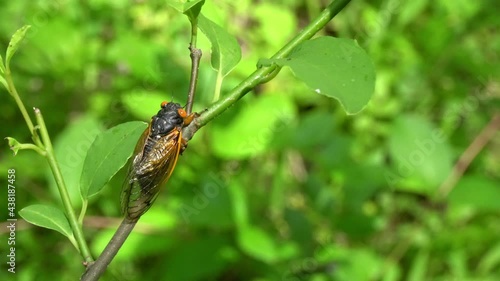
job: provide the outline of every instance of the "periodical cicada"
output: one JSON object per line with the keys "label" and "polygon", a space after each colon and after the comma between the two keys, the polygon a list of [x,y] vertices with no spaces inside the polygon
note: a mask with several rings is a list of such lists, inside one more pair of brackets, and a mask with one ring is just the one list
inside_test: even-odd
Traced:
{"label": "periodical cicada", "polygon": [[185,149],[186,143],[182,136],[182,128],[190,123],[193,119],[193,114],[188,115],[178,103],[168,102],[162,102],[161,108],[156,115],[152,117],[151,121],[139,140],[136,146],[128,173],[127,177],[124,183],[121,201],[122,205],[122,211],[129,221],[136,221],[148,210],[155,200],[161,187],[167,182],[175,167],[179,155]]}

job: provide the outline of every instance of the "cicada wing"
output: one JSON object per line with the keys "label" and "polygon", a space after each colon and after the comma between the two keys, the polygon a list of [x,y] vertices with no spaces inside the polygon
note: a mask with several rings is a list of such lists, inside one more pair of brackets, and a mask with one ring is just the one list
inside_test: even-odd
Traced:
{"label": "cicada wing", "polygon": [[131,180],[135,173],[142,159],[145,145],[146,142],[151,130],[151,125],[150,123],[142,134],[137,143],[132,154],[127,173],[127,176],[122,186],[121,204],[122,210],[122,214],[123,214],[126,206],[126,202],[125,198],[127,198],[130,196],[131,188],[130,184]]}
{"label": "cicada wing", "polygon": [[146,212],[157,197],[160,187],[166,183],[175,167],[181,147],[181,130],[175,129],[167,135],[161,138],[151,146],[148,153],[143,155],[139,160],[134,162],[124,185],[124,191],[122,195],[122,209],[124,214],[131,220],[136,220]]}

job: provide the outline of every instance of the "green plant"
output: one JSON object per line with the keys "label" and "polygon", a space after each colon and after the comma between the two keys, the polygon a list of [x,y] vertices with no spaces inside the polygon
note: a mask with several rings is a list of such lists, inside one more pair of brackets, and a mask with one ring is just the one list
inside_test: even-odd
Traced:
{"label": "green plant", "polygon": [[[500,232],[498,190],[500,179],[498,128],[500,37],[495,35],[498,19],[493,0],[481,2],[440,0],[428,1],[354,1],[316,34],[353,39],[368,53],[378,73],[374,93],[365,109],[356,115],[347,115],[338,101],[316,94],[286,66],[264,84],[260,84],[232,106],[195,133],[170,180],[150,210],[140,220],[104,274],[102,279],[187,281],[206,280],[497,280],[500,273],[498,233]],[[136,120],[148,121],[162,100],[184,103],[189,90],[190,64],[187,48],[192,36],[190,23],[183,14],[160,1],[22,1],[6,1],[0,10],[0,45],[7,46],[13,32],[25,23],[32,26],[10,65],[15,85],[30,115],[32,106],[41,109],[76,216],[83,207],[82,227],[93,258],[102,253],[120,223],[120,193],[127,170],[122,168],[108,182],[107,171],[84,164],[95,137],[118,125],[137,125],[136,136],[122,138],[130,150],[145,124]],[[233,36],[241,47],[241,60],[234,68],[218,73],[211,68],[211,43],[202,31],[196,34],[196,47],[202,51],[192,111],[200,113],[214,103],[216,88],[221,88],[219,101],[256,70],[256,61],[261,68],[280,66],[287,62],[268,59],[324,11],[322,1],[291,0],[283,1],[205,1],[202,14]],[[84,271],[77,249],[57,232],[31,225],[18,216],[14,231],[10,221],[0,223],[0,241],[11,243],[15,233],[15,250],[7,249],[16,258],[15,278],[19,280],[73,280]],[[13,157],[5,144],[0,154],[0,178],[17,189],[0,191],[0,206],[15,199],[16,209],[0,216],[3,220],[15,218],[16,211],[31,205],[49,205],[64,211],[55,180],[45,158],[25,149]],[[22,143],[33,143],[22,114],[10,96],[0,94],[1,131]],[[80,185],[90,187],[86,192],[100,191],[83,206]],[[120,154],[116,140],[101,151]],[[11,280],[11,271],[1,270],[0,279]],[[87,180],[81,183],[84,166]],[[104,180],[107,187],[98,190]]]}
{"label": "green plant", "polygon": [[[183,4],[172,4],[181,12],[187,15],[192,25],[190,50],[193,63],[187,110],[189,114],[193,104],[199,61],[202,54],[196,47],[198,25],[212,43],[212,66],[217,74],[214,96],[215,103],[199,114],[191,125],[185,128],[184,135],[187,140],[191,139],[195,132],[235,103],[244,95],[257,86],[274,78],[284,65],[290,67],[294,73],[316,92],[339,100],[348,113],[357,113],[366,105],[373,91],[375,78],[373,66],[365,52],[352,40],[321,37],[310,40],[314,34],[330,21],[349,1],[334,1],[312,22],[300,33],[269,59],[259,61],[257,70],[245,79],[231,91],[219,98],[223,80],[237,64],[241,57],[240,51],[235,39],[223,29],[199,13],[205,1],[193,1]],[[34,109],[37,122],[34,126],[14,86],[10,69],[10,61],[30,26],[25,26],[14,34],[7,50],[5,65],[1,65],[2,83],[16,101],[32,134],[33,144],[23,144],[9,137],[9,144],[16,154],[18,150],[31,149],[46,157],[56,180],[64,207],[64,213],[56,208],[44,205],[32,205],[21,210],[20,215],[33,224],[55,230],[68,237],[81,254],[89,269],[82,280],[96,280],[104,271],[136,223],[124,221],[109,245],[95,264],[82,233],[82,223],[90,197],[98,194],[108,181],[125,165],[131,154],[131,147],[144,128],[144,123],[132,122],[116,126],[97,136],[87,154],[80,182],[80,187],[83,204],[79,219],[77,219],[61,173],[57,163],[44,120],[39,109]]]}

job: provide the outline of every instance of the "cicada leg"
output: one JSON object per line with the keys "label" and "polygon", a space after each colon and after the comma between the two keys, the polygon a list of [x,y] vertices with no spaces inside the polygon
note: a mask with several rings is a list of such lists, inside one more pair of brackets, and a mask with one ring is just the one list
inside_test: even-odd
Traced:
{"label": "cicada leg", "polygon": [[188,142],[187,140],[181,137],[180,140],[180,153],[181,155],[186,148],[187,148]]}
{"label": "cicada leg", "polygon": [[196,114],[192,113],[190,114],[184,118],[184,126],[186,126],[190,124],[194,119],[195,115]]}

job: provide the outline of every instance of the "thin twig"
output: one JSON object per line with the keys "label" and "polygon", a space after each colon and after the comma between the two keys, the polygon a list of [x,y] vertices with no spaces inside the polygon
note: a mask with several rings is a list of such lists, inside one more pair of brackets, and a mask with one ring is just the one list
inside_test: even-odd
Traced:
{"label": "thin twig", "polygon": [[55,157],[55,155],[49,135],[41,112],[38,108],[34,108],[35,116],[40,132],[42,141],[45,147],[46,154],[45,156],[51,169],[58,188],[66,215],[82,256],[86,262],[92,262],[93,260],[82,230],[81,226],[78,222],[63,176],[58,163]]}
{"label": "thin twig", "polygon": [[43,145],[41,141],[36,132],[35,127],[18,93],[14,83],[9,65],[7,65],[5,71],[5,79],[7,83],[8,87],[8,91],[15,101],[24,118],[30,132],[33,140],[36,145],[43,149]]}
{"label": "thin twig", "polygon": [[446,198],[451,191],[458,182],[470,164],[473,160],[485,146],[493,137],[495,135],[496,131],[500,129],[500,114],[497,113],[492,117],[490,121],[480,133],[462,154],[457,162],[454,167],[452,171],[447,178],[442,184],[438,190],[438,194],[440,198]]}
{"label": "thin twig", "polygon": [[191,75],[188,94],[188,99],[186,107],[186,110],[187,114],[191,114],[194,101],[194,96],[195,96],[198,77],[199,63],[202,55],[202,51],[199,49],[194,46],[196,45],[190,44],[189,51],[190,49],[190,56],[192,61],[191,70]]}

